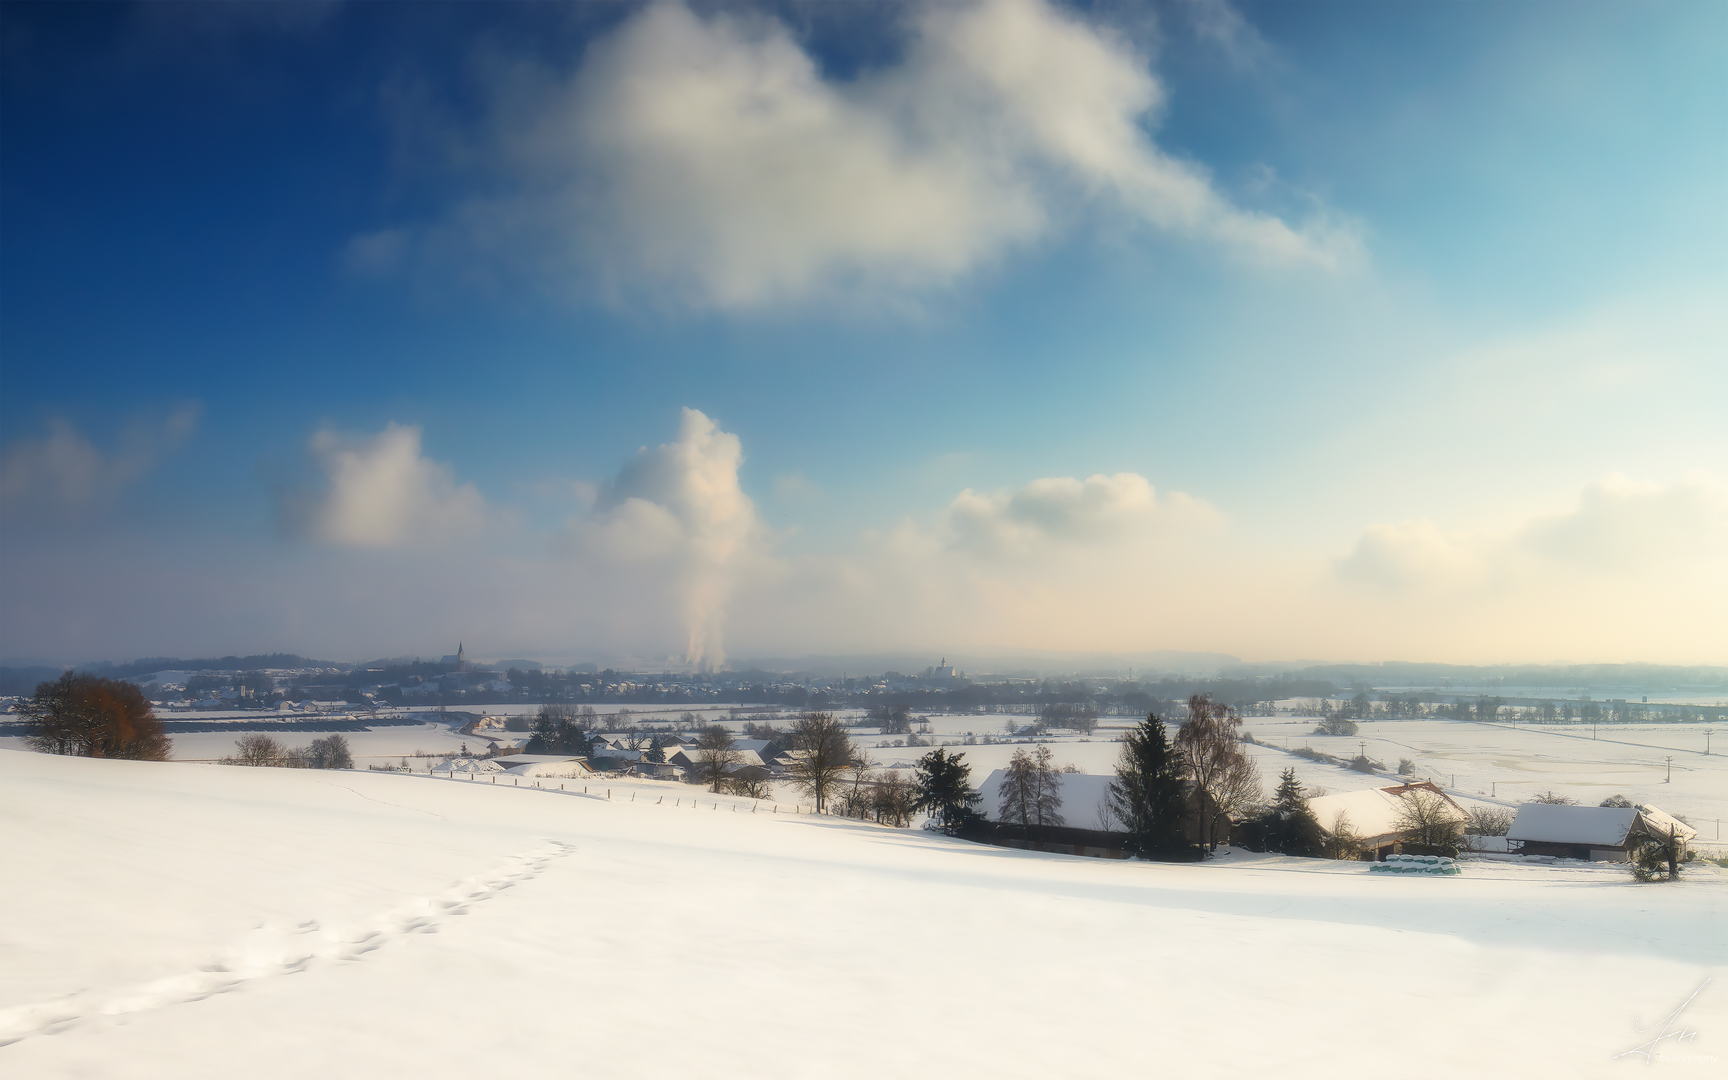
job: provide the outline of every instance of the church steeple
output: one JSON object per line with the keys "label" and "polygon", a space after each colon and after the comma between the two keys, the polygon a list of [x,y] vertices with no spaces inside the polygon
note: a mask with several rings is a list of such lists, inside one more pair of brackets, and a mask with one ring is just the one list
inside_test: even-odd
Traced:
{"label": "church steeple", "polygon": [[467,670],[465,658],[465,653],[463,644],[459,642],[458,652],[456,655],[457,672],[463,672]]}

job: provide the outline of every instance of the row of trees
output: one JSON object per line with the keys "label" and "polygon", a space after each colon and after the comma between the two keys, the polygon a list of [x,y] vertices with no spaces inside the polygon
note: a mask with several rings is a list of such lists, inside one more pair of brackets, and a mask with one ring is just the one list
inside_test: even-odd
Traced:
{"label": "row of trees", "polygon": [[244,766],[331,769],[352,769],[354,764],[350,749],[345,738],[338,733],[313,740],[308,747],[290,747],[268,734],[252,733],[237,739],[235,753],[223,759],[223,764]]}

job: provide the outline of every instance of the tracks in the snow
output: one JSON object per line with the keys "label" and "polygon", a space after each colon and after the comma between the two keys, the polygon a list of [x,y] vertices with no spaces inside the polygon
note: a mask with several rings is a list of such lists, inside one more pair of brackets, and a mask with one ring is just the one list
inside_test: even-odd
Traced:
{"label": "tracks in the snow", "polygon": [[553,860],[574,851],[572,846],[556,841],[508,859],[487,874],[469,878],[442,893],[412,900],[358,927],[324,927],[314,919],[290,927],[262,926],[198,968],[118,992],[81,991],[53,1000],[0,1009],[0,1048],[36,1035],[53,1034],[86,1020],[135,1014],[233,991],[253,981],[301,971],[321,962],[355,962],[409,934],[435,933],[447,918],[467,914],[471,907],[541,874]]}

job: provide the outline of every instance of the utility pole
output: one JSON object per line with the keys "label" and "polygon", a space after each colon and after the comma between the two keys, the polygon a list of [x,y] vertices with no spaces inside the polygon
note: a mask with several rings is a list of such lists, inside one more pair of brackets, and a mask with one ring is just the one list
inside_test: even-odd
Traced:
{"label": "utility pole", "polygon": [[1704,733],[1706,736],[1706,746],[1705,755],[1710,756],[1710,736],[1713,735],[1713,729],[1706,729]]}
{"label": "utility pole", "polygon": [[1667,772],[1664,783],[1671,783],[1671,767],[1672,757],[1671,755],[1666,758],[1667,766]]}

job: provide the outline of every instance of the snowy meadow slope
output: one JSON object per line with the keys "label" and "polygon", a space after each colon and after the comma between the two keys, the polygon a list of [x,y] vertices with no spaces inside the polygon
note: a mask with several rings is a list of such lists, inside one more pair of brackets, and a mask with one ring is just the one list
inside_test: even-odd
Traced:
{"label": "snowy meadow slope", "polygon": [[1707,984],[1681,1017],[1694,1040],[1659,1044],[1671,1062],[1710,1076],[1728,1054],[1728,875],[1706,868],[1678,885],[1636,886],[1611,867],[1472,866],[1462,879],[1388,879],[1357,865],[1235,855],[1204,866],[1125,863],[1013,851],[824,817],[777,814],[747,800],[691,801],[688,786],[616,782],[611,797],[413,776],[81,760],[0,751],[0,814],[8,855],[0,924],[0,1074],[23,1077],[468,1076],[483,1074],[633,1076],[1106,1076],[1154,1070],[1223,1077],[1261,1071],[1352,1076],[1391,1065],[1410,1075],[1611,1076],[1643,1063],[1620,1054],[1651,1039],[1638,1031]]}

